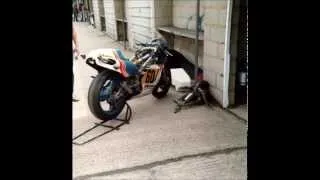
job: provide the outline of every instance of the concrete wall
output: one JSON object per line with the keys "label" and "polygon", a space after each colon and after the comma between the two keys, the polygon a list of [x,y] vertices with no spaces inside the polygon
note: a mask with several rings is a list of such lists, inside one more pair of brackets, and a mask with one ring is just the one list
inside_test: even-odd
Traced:
{"label": "concrete wall", "polygon": [[117,0],[92,0],[92,6],[95,19],[96,28],[99,30],[101,30],[101,25],[100,18],[101,14],[100,13],[104,11],[105,20],[106,28],[106,34],[107,34],[114,39],[116,39],[117,35],[116,27],[115,12],[115,5],[114,1],[119,1]]}
{"label": "concrete wall", "polygon": [[99,9],[99,0],[92,0],[92,5],[94,16],[96,28],[100,30],[101,28],[100,16]]}
{"label": "concrete wall", "polygon": [[[155,29],[161,26],[171,26],[189,30],[195,30],[195,26],[196,2],[195,0],[154,0],[155,14],[154,23]],[[171,48],[173,48],[181,53],[191,62],[195,63],[195,39],[182,37],[183,36],[175,35],[174,36],[164,33],[160,35],[156,33],[156,37],[161,36],[168,40]],[[198,59],[199,61],[199,65],[202,66],[203,58],[203,41],[199,40],[199,55]],[[194,23],[187,23],[189,17],[193,17]]]}
{"label": "concrete wall", "polygon": [[116,39],[117,37],[116,22],[115,17],[115,5],[114,1],[116,0],[104,0],[104,6],[106,29],[106,34],[110,36],[111,38]]}
{"label": "concrete wall", "polygon": [[[210,83],[212,93],[221,105],[223,101],[224,69],[224,59],[225,41],[227,10],[227,0],[200,0],[200,18],[202,15],[201,24],[201,30],[204,31],[204,41],[200,41],[199,46],[199,63],[200,67],[203,66],[204,74],[204,79]],[[195,30],[196,20],[195,16],[196,12],[196,0],[172,0],[173,6],[172,16],[173,18],[172,22],[173,26],[191,30]],[[234,92],[235,87],[236,59],[237,49],[236,45],[237,39],[237,18],[233,18],[232,25],[233,30],[231,40],[231,52],[229,84],[229,104],[234,104],[235,90]],[[194,47],[195,41],[187,38],[178,37],[176,36],[174,40],[174,48],[179,51],[189,59],[194,62]],[[239,5],[239,0],[236,0],[234,4],[235,8],[234,13],[237,17],[237,8]]]}
{"label": "concrete wall", "polygon": [[150,39],[154,36],[152,30],[151,26],[152,22],[151,16],[153,11],[151,7],[152,7],[153,0],[125,0],[125,9],[127,17],[128,23],[128,35],[129,47],[131,48],[135,48],[135,43],[138,42],[143,42],[150,41]]}
{"label": "concrete wall", "polygon": [[158,27],[163,26],[171,26],[172,24],[172,12],[173,12],[172,8],[173,4],[172,0],[153,0],[153,7],[154,11],[152,15],[153,23],[153,32],[155,32],[156,33],[155,37],[157,37],[162,36],[156,32]]}
{"label": "concrete wall", "polygon": [[[178,51],[186,57],[190,62],[195,63],[195,48],[196,50],[195,41],[196,43],[195,39],[187,38],[179,36],[175,36],[174,41],[174,49]],[[199,40],[199,50],[198,63],[200,68],[204,67],[203,66],[203,55],[204,41]],[[193,78],[192,76],[191,78]]]}
{"label": "concrete wall", "polygon": [[[222,105],[223,97],[224,67],[224,53],[226,25],[227,9],[227,0],[200,0],[200,16],[204,18],[201,19],[201,31],[204,31],[204,40],[199,42],[199,65],[203,68],[205,80],[208,80],[211,85],[211,92]],[[154,0],[154,27],[156,28],[160,26],[172,26],[195,31],[196,23],[196,0]],[[175,49],[181,53],[192,62],[194,62],[195,56],[194,54],[195,50],[195,39],[187,38],[175,35],[176,36],[171,36],[174,49]],[[164,36],[169,39],[170,39],[170,36]],[[231,102],[235,100],[231,98]],[[231,88],[234,87],[231,83]],[[230,77],[234,78],[235,76]]]}
{"label": "concrete wall", "polygon": [[153,0],[152,5],[152,11],[151,15],[152,15],[151,19],[152,35],[153,38],[163,38],[167,40],[169,44],[170,47],[173,48],[173,44],[174,38],[169,34],[160,34],[157,30],[158,27],[165,26],[171,26],[172,24],[172,7],[173,5],[172,0]]}
{"label": "concrete wall", "polygon": [[[173,26],[186,29],[192,30],[196,30],[196,17],[195,19],[196,13],[196,0],[172,0],[173,2],[172,10],[173,12]],[[206,6],[207,6],[206,1],[215,1],[213,0],[200,0],[200,16],[205,16],[205,12]],[[203,22],[201,22],[202,26],[201,30],[203,30]]]}
{"label": "concrete wall", "polygon": [[221,105],[223,101],[223,94],[224,70],[224,56],[225,36],[226,28],[227,6],[227,0],[207,0],[202,2],[206,5],[204,10],[205,14],[204,19],[204,53],[203,51],[204,57],[203,61],[204,69],[204,79],[210,83],[211,87],[211,92]]}
{"label": "concrete wall", "polygon": [[125,8],[124,10],[125,4],[125,0],[112,0],[114,1],[115,17],[118,19],[122,19],[124,15],[125,18]]}
{"label": "concrete wall", "polygon": [[[105,24],[105,10],[104,5],[104,0],[98,0],[99,11],[99,15],[100,15],[98,18],[100,22],[100,29],[101,31],[105,31],[105,26],[104,28]],[[104,18],[99,17],[102,16],[104,17]]]}

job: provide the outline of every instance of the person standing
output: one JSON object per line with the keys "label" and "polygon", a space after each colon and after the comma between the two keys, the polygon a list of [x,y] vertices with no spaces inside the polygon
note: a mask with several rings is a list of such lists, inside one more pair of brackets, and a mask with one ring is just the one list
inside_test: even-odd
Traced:
{"label": "person standing", "polygon": [[83,10],[84,12],[84,21],[87,22],[88,22],[88,9],[85,5],[83,9],[85,10]]}
{"label": "person standing", "polygon": [[77,22],[78,20],[78,9],[77,5],[74,5],[73,10],[73,17],[74,17],[73,21]]}
{"label": "person standing", "polygon": [[84,22],[84,3],[83,5],[81,2],[80,7],[79,9],[81,10],[79,10],[81,15],[81,22]]}
{"label": "person standing", "polygon": [[[73,49],[73,53],[74,57],[76,57],[80,55],[79,47],[79,43],[78,39],[77,34],[74,28],[74,25],[72,25],[72,37]],[[79,101],[79,99],[78,98],[74,96],[74,72],[72,72],[72,98],[73,96],[72,101],[75,102]],[[73,67],[73,58],[72,60],[72,69]]]}

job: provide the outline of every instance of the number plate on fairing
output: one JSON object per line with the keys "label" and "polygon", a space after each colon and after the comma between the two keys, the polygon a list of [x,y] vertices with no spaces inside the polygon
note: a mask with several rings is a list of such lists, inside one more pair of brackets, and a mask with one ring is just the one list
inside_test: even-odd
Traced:
{"label": "number plate on fairing", "polygon": [[141,81],[144,89],[147,88],[152,88],[159,82],[162,70],[162,69],[163,68],[158,65],[153,65],[148,69],[146,70],[143,77]]}

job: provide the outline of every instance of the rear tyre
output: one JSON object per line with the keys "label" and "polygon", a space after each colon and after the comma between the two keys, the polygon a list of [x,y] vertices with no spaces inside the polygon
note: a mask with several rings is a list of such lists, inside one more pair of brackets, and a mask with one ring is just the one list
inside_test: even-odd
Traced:
{"label": "rear tyre", "polygon": [[118,99],[116,104],[111,104],[105,100],[105,103],[110,105],[110,110],[104,110],[101,105],[102,101],[100,99],[101,91],[108,80],[111,81],[114,75],[107,71],[103,71],[96,76],[91,83],[88,94],[88,102],[89,108],[92,114],[97,118],[104,121],[113,119],[117,117],[121,112],[124,107],[126,100],[123,98]]}

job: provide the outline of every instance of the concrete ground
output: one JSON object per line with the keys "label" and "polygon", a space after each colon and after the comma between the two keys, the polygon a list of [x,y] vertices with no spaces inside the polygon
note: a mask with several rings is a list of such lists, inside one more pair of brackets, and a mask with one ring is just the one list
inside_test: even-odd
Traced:
{"label": "concrete ground", "polygon": [[[130,124],[122,126],[119,131],[113,131],[83,146],[73,145],[73,179],[93,180],[124,179],[133,179],[137,180],[152,179],[215,179],[219,180],[234,179],[246,179],[247,163],[246,159],[247,139],[247,124],[217,107],[211,109],[204,106],[190,108],[174,114],[174,105],[172,101],[178,94],[172,89],[166,98],[158,100],[151,95],[128,101],[133,111],[132,118]],[[94,122],[100,122],[88,111],[87,100],[88,88],[91,80],[90,76],[97,73],[83,62],[79,60],[74,63],[75,69],[75,91],[81,101],[73,104],[73,132],[74,136],[92,126]],[[81,52],[87,52],[92,49],[99,48],[118,47],[122,48],[117,42],[89,27],[84,23],[76,23],[75,28],[79,35],[80,46]],[[80,142],[105,131],[103,128],[98,128],[76,142]],[[126,55],[131,56],[133,52],[125,51]],[[110,121],[113,125],[118,122]]]}
{"label": "concrete ground", "polygon": [[248,121],[248,108],[247,104],[243,105],[242,105],[232,108],[229,109],[230,111],[241,118],[246,121]]}

